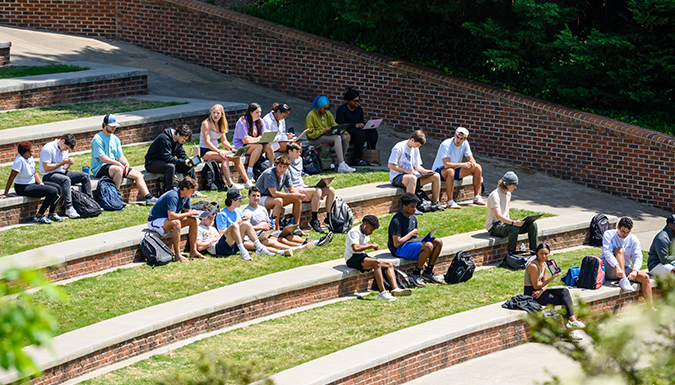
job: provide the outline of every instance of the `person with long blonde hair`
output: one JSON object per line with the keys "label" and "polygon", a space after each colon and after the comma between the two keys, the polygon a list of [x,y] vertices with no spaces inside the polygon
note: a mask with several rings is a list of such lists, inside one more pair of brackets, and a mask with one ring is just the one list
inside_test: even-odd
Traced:
{"label": "person with long blonde hair", "polygon": [[[229,165],[230,158],[234,163],[238,170],[237,163],[241,164],[240,159],[235,157],[229,158],[228,153],[234,149],[226,137],[228,130],[228,125],[223,106],[220,104],[216,104],[211,108],[209,117],[202,122],[200,130],[200,141],[199,145],[200,151],[200,156],[204,161],[213,160],[221,164],[221,174],[225,185],[230,189],[233,185]],[[224,149],[220,149],[218,143],[219,138]]]}

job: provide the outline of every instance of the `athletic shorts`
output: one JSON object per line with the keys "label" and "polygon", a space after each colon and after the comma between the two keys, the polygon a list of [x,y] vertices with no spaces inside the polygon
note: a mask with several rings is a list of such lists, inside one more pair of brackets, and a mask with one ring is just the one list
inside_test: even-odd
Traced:
{"label": "athletic shorts", "polygon": [[148,222],[148,228],[153,231],[157,232],[161,236],[165,236],[169,234],[169,233],[164,230],[163,226],[165,222],[169,218],[159,218]]}
{"label": "athletic shorts", "polygon": [[300,193],[304,194],[304,196],[302,200],[302,202],[310,202],[310,199],[307,194],[306,191],[306,190],[311,187],[304,186],[302,187],[296,187],[296,188]]}
{"label": "athletic shorts", "polygon": [[655,269],[650,270],[650,274],[654,276],[659,276],[664,277],[668,276],[675,267],[671,264],[662,264],[660,263],[653,268]]}
{"label": "athletic shorts", "polygon": [[206,153],[210,151],[212,151],[208,148],[204,148],[200,147],[200,157],[202,157],[203,158]]}
{"label": "athletic shorts", "polygon": [[240,251],[237,244],[233,242],[232,246],[228,244],[224,235],[216,245],[216,256],[227,256],[234,255]]}
{"label": "athletic shorts", "polygon": [[[457,168],[455,168],[454,179],[455,180],[459,181],[460,179],[459,174],[460,176],[460,173],[461,167]],[[440,167],[435,170],[441,177],[441,181],[445,181],[445,179],[443,177],[441,172],[443,171],[444,167]]]}
{"label": "athletic shorts", "polygon": [[347,262],[347,266],[358,270],[363,273],[367,270],[363,270],[363,264],[364,260],[369,256],[365,253],[353,253],[349,260]]}
{"label": "athletic shorts", "polygon": [[111,177],[109,173],[109,168],[112,166],[109,164],[104,164],[99,170],[95,177],[100,179],[101,178],[105,176]]}
{"label": "athletic shorts", "polygon": [[397,248],[395,256],[410,260],[417,261],[421,250],[422,241],[419,242],[407,242]]}
{"label": "athletic shorts", "polygon": [[[605,276],[606,280],[613,281],[619,280],[619,279],[616,274],[616,268],[612,267],[608,264],[604,264],[605,268]],[[624,270],[627,277],[633,270],[631,267],[627,266],[626,266]]]}

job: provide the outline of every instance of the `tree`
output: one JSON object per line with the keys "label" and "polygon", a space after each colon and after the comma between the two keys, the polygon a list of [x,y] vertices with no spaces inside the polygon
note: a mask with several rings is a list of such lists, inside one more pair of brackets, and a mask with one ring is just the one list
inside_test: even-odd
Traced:
{"label": "tree", "polygon": [[[256,374],[257,364],[252,362],[242,368],[241,364],[235,365],[222,358],[218,358],[212,353],[201,352],[199,356],[193,360],[199,373],[196,377],[186,373],[180,372],[167,375],[156,381],[156,385],[223,385],[230,384],[245,385],[250,384],[260,379],[260,375]],[[266,379],[259,383],[261,385],[273,385],[273,381]]]}

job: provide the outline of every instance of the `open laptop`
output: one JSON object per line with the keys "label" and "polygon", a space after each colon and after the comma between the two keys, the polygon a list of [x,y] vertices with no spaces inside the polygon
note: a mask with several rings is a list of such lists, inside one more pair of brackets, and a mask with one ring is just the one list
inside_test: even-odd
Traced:
{"label": "open laptop", "polygon": [[250,147],[250,146],[246,145],[248,146],[243,146],[238,149],[235,153],[228,155],[231,157],[240,157],[246,154],[246,153]]}
{"label": "open laptop", "polygon": [[286,226],[283,230],[279,235],[278,238],[281,238],[286,237],[293,234],[298,227],[297,223],[296,225],[290,225]]}
{"label": "open laptop", "polygon": [[331,131],[326,133],[326,135],[335,135],[344,133],[349,127],[351,125],[347,124],[338,124],[340,125],[333,126],[331,129]]}
{"label": "open laptop", "polygon": [[441,227],[437,227],[429,232],[425,237],[416,237],[409,240],[408,242],[427,242],[431,240],[431,239],[440,228]]}
{"label": "open laptop", "polygon": [[378,128],[381,123],[382,123],[383,119],[372,119],[368,121],[362,129],[365,130]]}
{"label": "open laptop", "polygon": [[524,219],[524,224],[522,225],[528,225],[532,223],[543,216],[543,214],[534,214],[536,215],[531,215],[525,218]]}
{"label": "open laptop", "polygon": [[326,187],[331,183],[334,178],[335,177],[327,177],[329,178],[324,178],[319,181],[314,187],[317,188],[322,188]]}
{"label": "open laptop", "polygon": [[278,133],[277,131],[269,131],[264,133],[263,133],[260,139],[257,143],[262,144],[274,142],[276,137]]}
{"label": "open laptop", "polygon": [[217,213],[219,209],[219,205],[215,205],[211,211],[204,211],[196,210],[199,214],[192,216],[200,219],[205,219],[212,215]]}

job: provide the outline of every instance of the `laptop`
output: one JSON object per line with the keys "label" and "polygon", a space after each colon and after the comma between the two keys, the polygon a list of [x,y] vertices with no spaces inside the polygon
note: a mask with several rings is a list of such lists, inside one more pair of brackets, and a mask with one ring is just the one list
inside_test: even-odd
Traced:
{"label": "laptop", "polygon": [[300,140],[301,137],[306,134],[309,130],[310,129],[305,129],[302,133],[291,140],[291,142],[294,142]]}
{"label": "laptop", "polygon": [[383,119],[372,119],[368,121],[362,129],[365,130],[378,128],[381,123],[382,123]]}
{"label": "laptop", "polygon": [[538,214],[534,215],[531,215],[525,218],[524,219],[524,224],[522,225],[528,225],[532,223],[543,216],[543,214]]}
{"label": "laptop", "polygon": [[327,177],[329,178],[324,178],[319,181],[314,187],[317,188],[322,188],[326,187],[331,183],[334,178],[335,177]]}
{"label": "laptop", "polygon": [[351,125],[347,124],[338,124],[340,125],[333,126],[331,129],[331,131],[326,133],[326,135],[335,135],[344,133],[349,127]]}
{"label": "laptop", "polygon": [[246,153],[250,147],[250,146],[246,145],[248,146],[243,146],[239,148],[236,152],[230,155],[230,157],[240,157],[246,154]]}
{"label": "laptop", "polygon": [[218,212],[219,208],[219,205],[215,205],[211,211],[204,211],[196,210],[199,214],[192,216],[200,219],[205,219],[214,214]]}
{"label": "laptop", "polygon": [[274,142],[276,137],[278,133],[277,131],[270,131],[263,133],[263,134],[260,138],[260,140],[256,143],[262,144]]}
{"label": "laptop", "polygon": [[279,235],[278,238],[281,238],[286,237],[293,234],[298,227],[297,223],[296,225],[290,225],[286,226],[283,230]]}
{"label": "laptop", "polygon": [[437,227],[429,232],[425,237],[416,237],[409,240],[408,242],[427,242],[431,240],[431,239],[440,228],[441,227]]}

